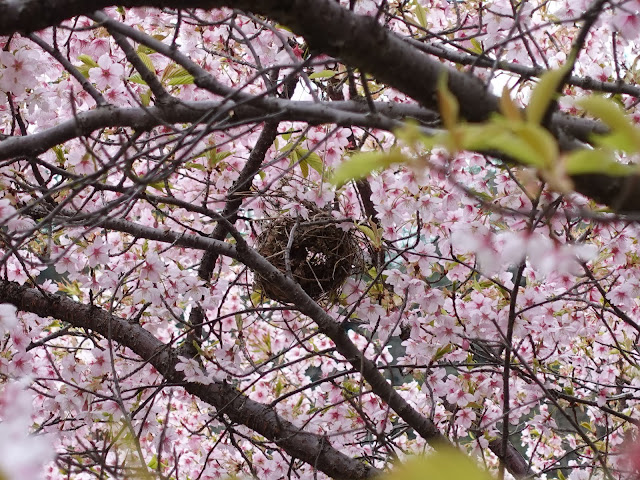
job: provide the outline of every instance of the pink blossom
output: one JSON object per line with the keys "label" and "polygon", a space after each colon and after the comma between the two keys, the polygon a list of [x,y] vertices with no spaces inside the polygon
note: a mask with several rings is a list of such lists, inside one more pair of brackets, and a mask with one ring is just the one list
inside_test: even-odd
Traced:
{"label": "pink blossom", "polygon": [[195,359],[181,356],[179,358],[179,362],[176,366],[176,370],[183,373],[187,381],[208,385],[212,384],[215,381],[221,379],[221,375],[218,374],[216,369],[211,369],[214,371],[209,371],[202,368]]}
{"label": "pink blossom", "polygon": [[96,169],[95,163],[90,153],[86,152],[79,148],[73,148],[67,156],[67,160],[70,166],[72,166],[75,172],[81,175],[85,175],[93,173]]}
{"label": "pink blossom", "polygon": [[35,79],[39,60],[36,52],[25,49],[20,49],[14,53],[3,51],[0,52],[0,63],[4,65],[4,69],[0,69],[0,90],[17,94],[21,90],[34,86],[36,78]]}
{"label": "pink blossom", "polygon": [[165,264],[155,252],[151,252],[147,257],[144,263],[141,268],[140,273],[141,278],[143,278],[153,283],[159,282],[161,280],[161,276],[164,272],[166,268]]}
{"label": "pink blossom", "polygon": [[612,19],[612,23],[615,29],[628,41],[636,39],[640,33],[640,17],[638,13],[639,2],[635,1],[630,2],[625,2],[624,5],[614,10],[614,15]]}
{"label": "pink blossom", "polygon": [[632,308],[635,304],[635,288],[629,283],[624,283],[617,286],[610,291],[609,297],[614,304],[614,305],[627,308]]}
{"label": "pink blossom", "polygon": [[99,58],[97,62],[99,66],[94,68],[89,69],[89,75],[92,80],[100,90],[104,90],[113,85],[117,84],[120,80],[124,73],[124,68],[118,63],[114,62],[110,55],[105,53]]}
{"label": "pink blossom", "polygon": [[457,381],[453,380],[447,389],[447,393],[446,397],[447,401],[460,407],[465,407],[469,403],[475,401],[475,396],[465,391],[464,388],[459,385]]}
{"label": "pink blossom", "polygon": [[16,210],[8,199],[2,198],[0,201],[0,222],[4,222],[15,214]]}
{"label": "pink blossom", "polygon": [[14,259],[10,259],[7,263],[6,267],[7,277],[10,281],[13,281],[23,285],[29,278],[27,272],[22,264],[18,260]]}
{"label": "pink blossom", "polygon": [[42,478],[44,465],[52,459],[54,451],[51,447],[50,440],[43,437],[29,435],[31,423],[31,396],[24,391],[16,384],[9,384],[4,387],[3,396],[12,395],[12,404],[10,408],[2,412],[4,420],[0,425],[0,470],[0,476],[9,480],[38,480]]}
{"label": "pink blossom", "polygon": [[74,258],[77,254],[72,250],[70,250],[61,255],[57,260],[55,264],[55,269],[57,273],[63,273],[67,272],[76,273],[79,269]]}
{"label": "pink blossom", "polygon": [[17,308],[11,304],[4,303],[0,305],[0,334],[11,330],[17,325],[18,321],[16,314]]}
{"label": "pink blossom", "polygon": [[109,246],[105,244],[103,239],[101,236],[97,236],[85,249],[84,253],[87,257],[88,261],[88,265],[91,267],[95,267],[100,264],[106,264],[109,260]]}
{"label": "pink blossom", "polygon": [[439,342],[443,345],[458,342],[463,331],[462,327],[458,325],[455,318],[447,316],[440,316],[438,319],[433,331],[436,335]]}
{"label": "pink blossom", "polygon": [[472,425],[476,418],[476,414],[472,409],[468,408],[463,408],[457,412],[455,416],[456,424],[464,430],[468,430]]}

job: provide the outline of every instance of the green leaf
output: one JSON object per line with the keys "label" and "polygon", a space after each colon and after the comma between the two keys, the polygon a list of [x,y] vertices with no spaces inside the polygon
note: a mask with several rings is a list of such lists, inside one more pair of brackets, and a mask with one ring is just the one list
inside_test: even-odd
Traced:
{"label": "green leaf", "polygon": [[632,132],[617,131],[603,135],[593,134],[590,141],[596,146],[608,149],[621,151],[632,154],[638,151],[637,139],[635,139]]}
{"label": "green leaf", "polygon": [[551,70],[542,75],[538,83],[534,88],[531,96],[529,104],[526,109],[526,116],[529,123],[540,124],[547,109],[554,98],[558,96],[556,91],[569,66],[568,65],[556,70]]}
{"label": "green leaf", "polygon": [[607,145],[617,149],[625,151],[629,153],[635,153],[640,151],[640,131],[633,124],[627,116],[622,108],[614,101],[598,95],[591,95],[578,101],[577,104],[583,108],[588,113],[599,119],[608,126],[611,131],[610,135],[603,135],[595,137],[597,143],[603,145]]}
{"label": "green leaf", "polygon": [[170,64],[165,70],[163,74],[163,80],[168,80],[176,78],[183,77],[191,76],[188,71],[181,66],[174,64]]}
{"label": "green leaf", "polygon": [[531,150],[530,143],[512,134],[506,132],[492,138],[491,140],[487,140],[487,144],[491,145],[492,149],[498,150],[517,160],[521,164],[538,168],[546,168],[547,164],[544,159],[540,157],[537,153]]}
{"label": "green leaf", "polygon": [[140,94],[140,97],[142,105],[146,107],[150,105],[151,97],[152,93],[150,89],[147,89],[146,92]]}
{"label": "green leaf", "polygon": [[91,68],[95,68],[99,67],[96,61],[89,56],[85,54],[81,54],[76,58],[82,62],[82,65],[77,67],[78,71],[86,78],[89,78],[89,71]]}
{"label": "green leaf", "polygon": [[290,165],[294,165],[297,163],[299,159],[298,153],[295,149],[289,152],[290,164]]}
{"label": "green leaf", "polygon": [[484,152],[497,151],[504,153],[513,158],[523,165],[530,166],[543,169],[549,166],[545,153],[532,149],[532,143],[535,133],[518,135],[504,127],[494,123],[486,125],[466,125],[459,127],[463,133],[461,145],[464,149]]}
{"label": "green leaf", "polygon": [[278,29],[281,30],[289,31],[287,32],[293,33],[291,29],[285,25],[279,23],[274,26]]}
{"label": "green leaf", "polygon": [[419,2],[419,0],[413,0],[414,8],[416,17],[420,26],[424,27],[422,28],[427,28],[428,23],[427,22],[427,16],[426,12],[424,8]]}
{"label": "green leaf", "polygon": [[83,294],[78,283],[76,282],[66,282],[62,281],[64,282],[59,282],[58,287],[61,292],[65,293],[71,297],[75,297],[79,299],[83,299]]}
{"label": "green leaf", "polygon": [[431,362],[435,362],[439,360],[447,354],[454,350],[455,347],[450,343],[440,348],[439,348],[431,360]]}
{"label": "green leaf", "polygon": [[171,75],[177,72],[178,72],[183,68],[178,65],[179,64],[172,63],[168,65],[167,65],[162,74],[161,81],[163,82],[168,79],[171,78]]}
{"label": "green leaf", "polygon": [[64,165],[66,161],[62,147],[58,145],[53,147],[53,150],[60,165]]}
{"label": "green leaf", "polygon": [[147,466],[152,469],[155,470],[158,466],[158,462],[157,455],[154,455],[148,463]]}
{"label": "green leaf", "polygon": [[516,123],[514,126],[514,133],[520,138],[529,144],[532,151],[537,154],[543,161],[546,167],[551,167],[557,160],[559,153],[557,142],[550,132],[537,124],[529,123]]}
{"label": "green leaf", "polygon": [[155,189],[160,191],[164,191],[165,185],[163,181],[159,181],[157,182],[153,182],[148,184],[147,186]]}
{"label": "green leaf", "polygon": [[301,170],[301,172],[304,178],[307,178],[309,173],[309,166],[306,160],[302,160],[299,162],[299,166]]}
{"label": "green leaf", "polygon": [[357,229],[364,233],[371,241],[375,241],[375,237],[373,232],[372,229],[365,225],[357,225]]}
{"label": "green leaf", "polygon": [[499,103],[500,107],[500,111],[504,116],[506,118],[513,121],[522,121],[522,115],[520,110],[511,98],[509,90],[505,84]]}
{"label": "green leaf", "polygon": [[322,159],[319,155],[314,152],[311,152],[306,159],[306,161],[309,165],[312,168],[317,172],[321,174],[323,174],[322,173],[324,169],[324,163]]}
{"label": "green leaf", "polygon": [[304,178],[308,177],[309,167],[313,168],[315,170],[319,173],[322,173],[323,167],[323,162],[319,155],[315,153],[301,147],[296,147],[293,152],[291,152],[290,156],[292,164],[299,160],[299,164],[302,171]]}
{"label": "green leaf", "polygon": [[357,153],[340,165],[334,173],[330,181],[337,186],[341,186],[350,181],[364,178],[374,171],[384,169],[395,163],[402,163],[406,162],[406,157],[401,153],[399,149],[395,148],[388,152],[363,152]]}
{"label": "green leaf", "polygon": [[99,67],[98,63],[89,56],[85,54],[81,54],[76,58],[79,60],[84,64],[90,67],[91,68],[95,68]]}
{"label": "green leaf", "polygon": [[478,54],[483,54],[484,52],[484,50],[480,42],[478,42],[478,40],[474,38],[473,37],[470,41],[472,45],[472,51],[473,51]]}
{"label": "green leaf", "polygon": [[470,188],[467,190],[475,196],[485,201],[486,202],[492,202],[494,199],[491,195],[485,192],[479,191],[472,188]]}
{"label": "green leaf", "polygon": [[203,165],[195,162],[187,162],[186,161],[185,166],[187,169],[194,169],[202,171],[205,171],[206,169],[207,168]]}
{"label": "green leaf", "polygon": [[491,480],[492,478],[486,471],[482,470],[468,457],[459,451],[449,447],[442,447],[435,452],[425,456],[415,457],[402,464],[396,466],[388,474],[381,476],[381,480],[415,480],[419,479],[430,480]]}
{"label": "green leaf", "polygon": [[608,126],[613,130],[630,128],[631,124],[624,111],[616,102],[599,95],[591,95],[584,98],[579,99],[576,103],[584,109],[588,113],[603,121]]}
{"label": "green leaf", "polygon": [[450,91],[447,83],[448,77],[445,70],[438,79],[437,94],[440,112],[445,127],[449,130],[453,130],[458,122],[459,108],[459,104],[456,97]]}
{"label": "green leaf", "polygon": [[394,135],[398,140],[402,141],[408,145],[421,141],[424,136],[420,131],[418,123],[415,120],[408,118],[401,127],[397,128],[393,131]]}
{"label": "green leaf", "polygon": [[173,77],[169,79],[170,80],[166,83],[171,86],[182,85],[194,84],[194,77],[191,75],[187,73],[186,75],[182,75]]}
{"label": "green leaf", "polygon": [[323,70],[321,71],[315,72],[309,75],[309,79],[317,79],[330,78],[336,75],[336,72],[332,70]]}
{"label": "green leaf", "polygon": [[250,294],[250,298],[252,305],[257,306],[261,304],[264,299],[264,296],[261,291],[257,290],[255,291],[254,291]]}
{"label": "green leaf", "polygon": [[281,395],[283,391],[285,386],[282,381],[281,378],[278,378],[276,382],[274,390],[275,396],[275,398],[277,398]]}
{"label": "green leaf", "polygon": [[89,78],[89,70],[94,67],[91,67],[87,65],[82,65],[75,68],[82,74],[80,75],[84,76],[85,78]]}
{"label": "green leaf", "polygon": [[208,165],[210,169],[213,169],[218,163],[226,158],[233,153],[229,151],[225,151],[219,152],[214,148],[214,149],[207,151],[205,154],[208,160]]}
{"label": "green leaf", "polygon": [[137,47],[136,51],[139,53],[144,53],[148,55],[155,53],[157,52],[151,48],[141,44]]}
{"label": "green leaf", "polygon": [[152,61],[149,56],[145,53],[140,51],[138,51],[138,55],[142,61],[145,65],[150,71],[155,73],[156,71],[155,67]]}
{"label": "green leaf", "polygon": [[613,176],[626,176],[639,173],[636,165],[627,165],[617,162],[610,151],[602,150],[590,150],[584,149],[572,152],[565,157],[565,170],[569,175],[588,174],[605,174]]}
{"label": "green leaf", "polygon": [[382,232],[375,223],[369,217],[369,222],[370,226],[364,225],[357,225],[357,229],[364,233],[368,237],[371,242],[371,245],[375,248],[381,248],[383,243],[382,238]]}
{"label": "green leaf", "polygon": [[136,72],[128,78],[129,81],[133,83],[144,85],[147,85],[146,81],[143,80],[140,74]]}
{"label": "green leaf", "polygon": [[219,161],[223,160],[232,155],[232,152],[230,151],[221,151],[223,152],[218,152],[216,153],[216,157],[217,161]]}

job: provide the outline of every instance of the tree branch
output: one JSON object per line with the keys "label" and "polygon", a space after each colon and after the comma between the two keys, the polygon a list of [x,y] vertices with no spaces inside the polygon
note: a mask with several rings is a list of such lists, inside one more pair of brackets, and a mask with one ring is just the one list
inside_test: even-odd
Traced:
{"label": "tree branch", "polygon": [[[516,74],[526,79],[540,77],[548,71],[540,67],[527,66],[523,64],[494,59],[484,54],[478,55],[452,49],[440,44],[429,43],[406,37],[405,41],[425,53],[462,65],[480,68],[496,69]],[[576,86],[586,90],[618,94],[625,94],[640,98],[640,87],[624,82],[600,81],[588,76],[582,77],[572,75],[567,78],[566,84]]]}
{"label": "tree branch", "polygon": [[105,337],[110,335],[113,340],[128,348],[155,367],[162,376],[170,382],[182,384],[187,391],[215,407],[219,415],[225,415],[235,422],[246,426],[283,448],[290,456],[303,460],[333,478],[358,479],[370,478],[378,473],[376,469],[348,456],[333,448],[325,437],[302,431],[278,415],[274,409],[252,400],[227,383],[214,383],[210,385],[186,382],[182,373],[176,370],[178,360],[175,349],[163,343],[137,323],[120,318],[92,305],[84,305],[64,296],[46,293],[34,288],[8,281],[0,281],[0,302],[12,303],[20,310],[33,313],[43,317],[52,317],[77,327],[89,329]]}
{"label": "tree branch", "polygon": [[401,119],[410,118],[425,122],[435,122],[438,116],[433,112],[415,105],[404,105],[385,103],[376,104],[377,115],[369,115],[367,106],[354,101],[317,103],[306,101],[293,101],[273,98],[261,100],[265,109],[228,102],[209,101],[185,102],[168,107],[162,106],[152,106],[145,109],[137,108],[107,106],[80,113],[73,119],[68,120],[46,130],[23,137],[8,137],[0,142],[0,160],[29,155],[42,154],[54,146],[75,138],[89,135],[99,129],[113,127],[127,127],[139,130],[148,130],[164,124],[188,123],[209,124],[213,112],[221,119],[218,124],[211,125],[211,130],[229,128],[231,120],[234,126],[244,123],[255,123],[270,119],[278,121],[304,121],[312,125],[317,124],[332,123],[343,126],[358,126],[388,130],[392,130],[402,125]]}

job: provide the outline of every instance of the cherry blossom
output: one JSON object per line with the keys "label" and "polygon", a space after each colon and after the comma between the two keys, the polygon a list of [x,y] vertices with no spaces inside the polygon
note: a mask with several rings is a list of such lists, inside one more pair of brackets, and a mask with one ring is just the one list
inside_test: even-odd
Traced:
{"label": "cherry blossom", "polygon": [[636,1],[632,1],[630,2],[625,2],[619,7],[614,10],[614,14],[612,19],[612,23],[616,30],[627,40],[634,40],[638,35],[640,25],[638,18],[638,9],[640,8],[640,4]]}
{"label": "cherry blossom", "polygon": [[[633,123],[640,117],[634,63],[638,1],[396,2],[308,1],[305,14],[322,27],[310,31],[295,5],[286,14],[266,0],[259,9],[243,1],[195,11],[169,1],[165,9],[113,7],[62,20],[60,24],[19,25],[0,39],[0,274],[0,452],[0,476],[10,478],[260,478],[369,478],[409,455],[428,451],[439,442],[451,442],[506,478],[626,478],[625,448],[637,439],[640,258],[634,181],[605,172],[574,174],[568,191],[556,192],[549,177],[498,152],[470,152],[431,142],[445,131],[440,121],[436,80],[425,74],[449,68],[449,84],[459,99],[460,122],[472,124],[494,116],[501,102],[488,94],[506,87],[516,106],[529,109],[543,71],[573,63],[572,48],[580,49],[548,127],[562,154],[593,142],[593,131],[604,132],[580,106],[591,90],[612,97]],[[271,252],[261,246],[270,223],[288,217],[296,224],[333,224],[354,237],[358,251],[346,282],[314,299],[296,285],[296,272],[273,270],[279,253],[311,260],[286,241]],[[394,152],[393,162],[343,186],[331,183],[334,171],[359,152]],[[358,43],[336,30],[325,40],[319,5],[360,26]],[[259,278],[282,287],[287,301],[270,299],[256,288]],[[627,146],[614,154],[624,163],[637,161]],[[371,32],[381,48],[362,49]],[[404,54],[383,55],[396,41]]]}
{"label": "cherry blossom", "polygon": [[104,90],[111,86],[119,82],[124,72],[124,68],[118,63],[113,61],[109,54],[105,53],[99,57],[97,61],[98,67],[96,67],[89,69],[89,75],[99,89]]}
{"label": "cherry blossom", "polygon": [[18,322],[18,318],[16,316],[16,306],[9,304],[0,304],[0,332],[5,332],[10,331],[16,326]]}
{"label": "cherry blossom", "polygon": [[[21,386],[14,383],[4,385],[1,395],[5,398],[4,407],[1,413],[3,420],[0,424],[0,446],[3,453],[0,459],[0,474],[7,478],[41,479],[43,465],[51,459],[53,455],[49,441],[43,437],[37,437],[28,435],[29,424],[31,423],[31,399],[29,394],[23,390]],[[11,397],[7,405],[7,397]]]}

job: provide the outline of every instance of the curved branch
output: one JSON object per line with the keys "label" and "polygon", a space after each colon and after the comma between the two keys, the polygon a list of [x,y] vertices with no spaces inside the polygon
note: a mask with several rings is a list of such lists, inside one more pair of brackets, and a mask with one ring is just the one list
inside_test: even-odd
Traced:
{"label": "curved branch", "polygon": [[57,145],[78,137],[87,136],[100,129],[114,127],[127,127],[139,130],[148,130],[164,124],[195,123],[209,124],[211,115],[215,115],[221,119],[218,126],[214,125],[213,129],[229,128],[231,122],[236,126],[243,123],[255,123],[270,119],[278,121],[304,121],[310,124],[333,123],[342,126],[358,126],[388,130],[392,130],[402,125],[401,119],[412,118],[425,122],[433,122],[438,118],[434,112],[414,105],[401,105],[390,103],[381,103],[376,105],[378,114],[371,116],[366,105],[354,101],[317,103],[306,101],[296,101],[262,98],[262,108],[246,105],[240,105],[230,101],[222,102],[211,101],[181,102],[170,107],[154,106],[146,108],[106,106],[78,114],[75,118],[68,120],[46,130],[23,137],[6,137],[0,143],[0,160],[29,155],[39,155]]}
{"label": "curved branch", "polygon": [[370,478],[378,473],[377,469],[349,457],[332,447],[326,437],[302,431],[278,415],[274,409],[252,400],[227,383],[214,383],[210,385],[186,382],[182,373],[176,370],[178,360],[175,349],[163,343],[137,323],[120,318],[94,306],[78,303],[65,296],[46,293],[34,288],[8,281],[0,281],[0,301],[14,304],[18,309],[45,317],[52,317],[80,328],[86,328],[105,336],[110,335],[113,340],[130,349],[157,369],[169,382],[183,384],[187,391],[215,407],[219,416],[224,414],[234,422],[244,425],[280,446],[291,456],[302,460],[334,478],[355,479]]}

